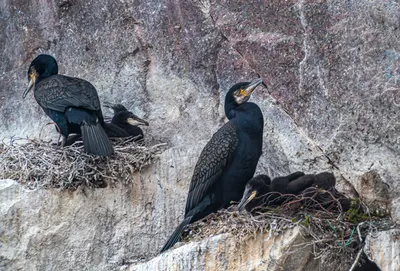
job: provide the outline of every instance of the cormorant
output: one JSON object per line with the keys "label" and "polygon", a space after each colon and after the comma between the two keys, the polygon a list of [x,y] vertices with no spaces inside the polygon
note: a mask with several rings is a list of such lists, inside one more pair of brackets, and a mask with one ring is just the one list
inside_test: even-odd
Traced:
{"label": "cormorant", "polygon": [[253,177],[259,158],[262,152],[262,141],[264,121],[262,113],[259,107],[255,104],[248,101],[253,90],[258,86],[263,83],[262,79],[258,79],[251,82],[244,82],[238,83],[231,87],[226,96],[225,101],[225,113],[229,121],[218,130],[204,148],[196,164],[190,185],[188,196],[186,202],[185,214],[184,219],[176,229],[161,250],[162,252],[170,248],[178,241],[185,226],[206,216],[222,208],[228,207],[232,201],[239,201],[244,191],[247,181]]}
{"label": "cormorant", "polygon": [[303,172],[296,172],[287,176],[277,177],[272,180],[266,175],[260,175],[255,177],[248,181],[242,198],[238,206],[238,210],[241,211],[244,207],[247,211],[251,211],[253,208],[261,205],[266,206],[274,206],[282,204],[287,199],[281,195],[292,194],[296,194],[302,190],[311,185],[310,181],[306,178]]}
{"label": "cormorant", "polygon": [[[150,124],[148,122],[138,117],[131,112],[126,109],[122,104],[103,103],[104,106],[110,108],[114,110],[114,115],[110,123],[122,128],[129,136],[135,137],[135,141],[142,140],[144,137],[142,129],[138,126],[142,125],[147,126]],[[121,138],[122,137],[126,137],[124,134]]]}
{"label": "cormorant", "polygon": [[[302,172],[298,171],[289,175],[275,178],[271,181],[271,191],[276,192],[283,194],[287,194],[289,193],[294,194],[296,190],[300,189],[303,185],[305,185],[301,178],[305,176],[304,172]],[[307,187],[307,186],[303,188],[303,189]]]}
{"label": "cormorant", "polygon": [[110,156],[114,151],[112,145],[103,128],[104,122],[97,92],[93,85],[82,79],[64,76],[58,74],[58,66],[56,61],[52,56],[43,54],[36,57],[31,63],[29,67],[28,74],[29,85],[23,94],[23,99],[33,87],[35,99],[49,117],[57,124],[59,131],[63,137],[62,146],[66,145],[67,139],[69,134],[81,134],[83,139],[84,149],[85,152],[102,156]]}
{"label": "cormorant", "polygon": [[266,203],[265,200],[265,195],[270,192],[271,192],[270,187],[271,179],[266,175],[258,175],[247,182],[243,196],[238,206],[238,210],[241,211],[244,207],[250,213],[255,207],[262,206]]}
{"label": "cormorant", "polygon": [[336,180],[333,173],[327,172],[322,172],[315,175],[315,180],[313,184],[313,186],[315,186],[319,188],[326,189],[324,190],[331,188],[335,186],[336,182]]}
{"label": "cormorant", "polygon": [[[321,203],[313,208],[319,209],[322,207],[325,209],[338,208],[338,202],[341,206],[342,211],[347,211],[351,206],[351,200],[335,189],[336,180],[333,173],[327,172],[322,172],[315,175],[309,175],[314,177],[314,180],[309,188],[304,189],[301,194],[304,200],[302,201],[303,205],[312,204],[313,206],[315,201]],[[329,190],[330,194],[323,191],[323,190]],[[331,198],[333,194],[335,198]],[[318,193],[316,190],[317,187]]]}

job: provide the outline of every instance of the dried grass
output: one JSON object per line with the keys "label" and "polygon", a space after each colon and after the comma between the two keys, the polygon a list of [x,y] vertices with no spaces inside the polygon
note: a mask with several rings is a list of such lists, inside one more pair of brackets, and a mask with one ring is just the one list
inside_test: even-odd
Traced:
{"label": "dried grass", "polygon": [[373,234],[377,231],[391,228],[394,224],[388,217],[373,217],[368,207],[358,199],[353,200],[351,207],[347,212],[343,212],[342,203],[345,197],[335,189],[323,190],[316,188],[309,188],[307,195],[280,195],[284,202],[276,208],[264,207],[252,211],[252,214],[247,212],[238,212],[235,204],[226,210],[222,210],[188,226],[183,235],[183,242],[198,241],[204,238],[224,233],[231,233],[240,243],[261,233],[268,233],[268,239],[279,235],[289,228],[300,227],[301,233],[304,237],[304,243],[292,245],[290,253],[295,253],[311,246],[315,259],[320,259],[323,267],[327,267],[331,270],[348,270],[356,261],[360,261],[361,250],[364,245],[363,241],[368,234]]}
{"label": "dried grass", "polygon": [[[0,179],[11,179],[15,180],[31,189],[38,188],[52,188],[75,189],[82,184],[91,187],[104,187],[114,182],[121,182],[126,183],[131,181],[133,173],[150,164],[164,148],[166,144],[162,143],[156,144],[150,142],[140,145],[131,138],[127,138],[114,140],[114,147],[115,153],[110,157],[106,158],[87,154],[83,152],[83,147],[82,142],[78,141],[70,146],[64,147],[59,147],[44,141],[32,139],[12,139],[10,145],[0,144]],[[27,144],[20,144],[23,140]]]}

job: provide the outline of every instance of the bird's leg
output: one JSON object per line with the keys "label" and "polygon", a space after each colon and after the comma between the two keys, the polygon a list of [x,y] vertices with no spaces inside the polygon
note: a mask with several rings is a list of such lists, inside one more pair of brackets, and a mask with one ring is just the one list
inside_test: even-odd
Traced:
{"label": "bird's leg", "polygon": [[[62,135],[62,139],[61,146],[62,147],[66,146],[67,141],[67,137]],[[60,135],[61,137],[61,134]],[[60,137],[59,138],[60,140]]]}
{"label": "bird's leg", "polygon": [[[56,129],[59,134],[59,136],[57,142],[57,146],[59,146],[60,137],[62,136],[61,131],[59,127],[56,122],[48,122],[46,125],[54,124],[56,127]],[[63,140],[64,142],[64,137]]]}
{"label": "bird's leg", "polygon": [[68,137],[67,138],[64,146],[69,146],[75,143],[81,136],[82,135],[76,134],[74,135],[72,135]]}

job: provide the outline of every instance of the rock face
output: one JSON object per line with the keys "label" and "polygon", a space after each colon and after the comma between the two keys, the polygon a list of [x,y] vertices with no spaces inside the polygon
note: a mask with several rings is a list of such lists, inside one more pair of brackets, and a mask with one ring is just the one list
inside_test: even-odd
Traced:
{"label": "rock face", "polygon": [[398,270],[400,265],[400,230],[396,229],[377,233],[373,236],[368,236],[366,240],[366,245],[364,250],[369,257],[379,266],[381,270]]}
{"label": "rock face", "polygon": [[[65,256],[63,270],[72,270],[79,266],[96,266],[96,270],[113,268],[127,260],[156,252],[182,218],[190,177],[197,158],[203,146],[225,120],[222,108],[225,94],[231,85],[242,80],[251,80],[259,75],[264,77],[269,89],[256,89],[252,98],[262,109],[265,119],[263,153],[257,171],[267,173],[273,177],[298,170],[314,173],[323,170],[332,170],[339,179],[339,185],[346,191],[354,191],[351,184],[360,192],[364,173],[372,171],[388,186],[388,207],[394,219],[400,221],[400,184],[398,174],[400,170],[400,74],[400,5],[398,1],[256,1],[224,0],[214,1],[120,0],[85,1],[67,0],[18,0],[0,2],[0,134],[7,141],[11,136],[24,137],[58,138],[53,127],[43,128],[49,120],[31,94],[23,101],[21,95],[27,83],[27,70],[32,58],[41,53],[51,54],[59,61],[60,73],[87,79],[97,88],[101,100],[122,103],[129,109],[150,122],[149,132],[169,143],[169,148],[156,164],[133,177],[132,188],[122,187],[97,191],[76,192],[44,191],[26,191],[16,184],[2,183],[8,200],[1,199],[1,210],[5,217],[0,217],[1,228],[1,262],[15,268],[22,268],[28,261],[35,270],[51,269],[50,260],[57,253]],[[89,216],[77,215],[78,210],[85,212],[85,207],[102,205],[102,197],[109,193],[107,209]],[[135,195],[136,202],[124,194],[128,190]],[[39,243],[46,244],[46,252],[39,249]],[[27,223],[22,227],[13,227],[14,223]],[[68,228],[77,233],[65,236]]]}
{"label": "rock face", "polygon": [[[128,270],[130,271],[165,270],[269,270],[273,271],[278,270],[318,270],[318,261],[313,261],[312,250],[311,246],[304,247],[300,250],[293,247],[307,241],[302,237],[298,228],[294,228],[285,232],[284,234],[277,236],[266,234],[260,234],[246,241],[240,242],[228,234],[218,235],[200,242],[194,242],[163,254],[146,263],[132,265]],[[287,252],[291,250],[298,252],[292,254]]]}

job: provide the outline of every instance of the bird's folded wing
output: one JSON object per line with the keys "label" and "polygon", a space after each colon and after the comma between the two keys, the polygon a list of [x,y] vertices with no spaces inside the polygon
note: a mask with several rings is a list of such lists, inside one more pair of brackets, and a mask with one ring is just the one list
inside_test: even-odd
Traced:
{"label": "bird's folded wing", "polygon": [[238,143],[238,139],[234,121],[229,121],[215,133],[209,142],[207,143],[202,152],[195,167],[189,190],[188,197],[186,203],[186,208],[185,215],[192,209],[199,204],[208,193],[210,188],[212,187],[232,160],[232,156]]}
{"label": "bird's folded wing", "polygon": [[39,104],[43,107],[62,112],[68,107],[77,107],[96,111],[100,109],[100,103],[97,92],[93,85],[87,81],[82,79],[58,75],[47,78],[39,83],[39,87],[35,89],[35,97]]}

